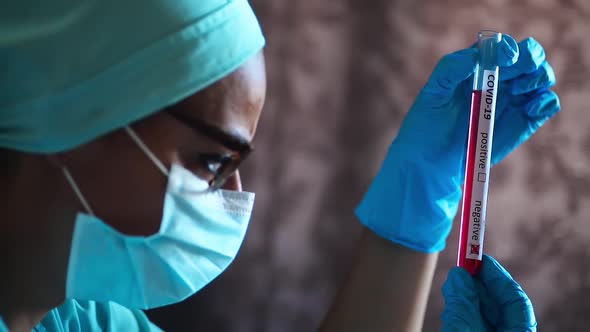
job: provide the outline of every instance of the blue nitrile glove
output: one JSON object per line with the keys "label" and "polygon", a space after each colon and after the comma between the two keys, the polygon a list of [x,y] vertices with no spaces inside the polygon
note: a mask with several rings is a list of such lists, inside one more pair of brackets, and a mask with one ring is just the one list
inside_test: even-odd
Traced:
{"label": "blue nitrile glove", "polygon": [[482,269],[476,277],[472,277],[466,270],[456,267],[449,272],[447,280],[443,286],[442,290],[445,300],[445,308],[442,315],[443,327],[442,332],[505,332],[512,331],[517,332],[536,331],[537,324],[532,304],[529,298],[520,286],[504,268],[492,257],[484,255]]}
{"label": "blue nitrile glove", "polygon": [[[356,212],[362,223],[378,235],[394,242],[422,252],[437,252],[443,249],[459,204],[464,177],[465,159],[473,76],[478,50],[473,47],[443,56],[425,86],[419,94],[403,122],[398,135],[393,142],[381,168]],[[518,44],[512,37],[505,35],[498,49],[500,70],[492,158],[492,164],[497,163],[511,151],[531,136],[540,126],[560,109],[558,96],[548,89],[556,83],[554,71],[545,60],[545,54],[541,45],[531,37]]]}

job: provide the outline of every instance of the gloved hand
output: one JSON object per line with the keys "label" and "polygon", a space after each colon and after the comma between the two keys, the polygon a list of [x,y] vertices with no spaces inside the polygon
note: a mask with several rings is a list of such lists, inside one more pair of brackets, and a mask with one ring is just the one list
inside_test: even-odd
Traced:
{"label": "gloved hand", "polygon": [[[356,211],[357,215],[363,224],[380,236],[394,242],[422,252],[437,252],[443,249],[454,217],[458,209],[464,177],[465,159],[473,77],[478,53],[477,48],[469,48],[444,56],[439,62],[425,86],[419,94],[403,122],[398,135],[393,142],[379,172]],[[505,35],[497,51],[500,69],[492,158],[492,164],[497,163],[516,147],[531,136],[540,126],[560,109],[559,100],[556,94],[548,89],[556,83],[554,72],[545,59],[545,54],[541,45],[531,37],[517,44],[512,37]]]}
{"label": "gloved hand", "polygon": [[467,331],[475,332],[536,331],[537,324],[532,304],[524,291],[505,269],[492,257],[484,255],[482,268],[478,275],[473,277],[464,269],[456,267],[449,272],[447,280],[442,289],[445,300],[445,308],[442,315],[443,325],[442,332]]}

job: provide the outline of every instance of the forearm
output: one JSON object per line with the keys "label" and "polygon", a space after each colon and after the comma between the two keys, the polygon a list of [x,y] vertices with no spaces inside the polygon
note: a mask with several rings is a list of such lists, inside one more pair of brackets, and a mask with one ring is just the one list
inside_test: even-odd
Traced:
{"label": "forearm", "polygon": [[320,328],[321,332],[369,331],[373,332],[386,331],[421,331],[426,306],[438,255],[421,253],[393,243],[379,237],[365,227],[360,241],[352,269],[336,297]]}

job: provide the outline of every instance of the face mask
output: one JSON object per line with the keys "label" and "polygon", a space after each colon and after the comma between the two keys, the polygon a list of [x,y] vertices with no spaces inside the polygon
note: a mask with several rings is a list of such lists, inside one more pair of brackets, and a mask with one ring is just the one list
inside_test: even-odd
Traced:
{"label": "face mask", "polygon": [[78,213],[75,224],[67,276],[66,297],[80,300],[113,301],[129,308],[148,309],[179,302],[195,293],[217,277],[234,259],[244,238],[253,207],[254,193],[228,191],[224,190],[207,191],[208,183],[177,164],[173,164],[169,172],[131,129],[127,128],[129,135],[168,178],[168,185],[165,197],[163,216],[159,232],[147,237],[125,235],[112,228],[95,216],[68,170],[64,168],[64,174],[83,205],[89,213]]}

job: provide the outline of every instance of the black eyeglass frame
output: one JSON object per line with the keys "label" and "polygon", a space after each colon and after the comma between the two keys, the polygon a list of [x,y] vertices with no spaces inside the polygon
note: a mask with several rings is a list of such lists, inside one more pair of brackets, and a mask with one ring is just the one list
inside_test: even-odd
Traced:
{"label": "black eyeglass frame", "polygon": [[231,153],[220,154],[202,153],[196,156],[202,162],[215,160],[222,165],[215,171],[213,179],[209,183],[209,190],[216,190],[221,188],[226,182],[236,171],[245,159],[254,151],[254,147],[250,142],[231,136],[215,126],[208,124],[202,121],[178,112],[168,112],[180,122],[190,128],[220,143],[232,151]]}

